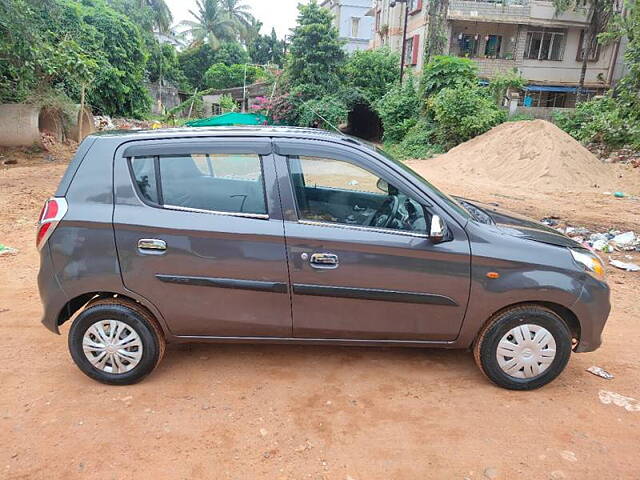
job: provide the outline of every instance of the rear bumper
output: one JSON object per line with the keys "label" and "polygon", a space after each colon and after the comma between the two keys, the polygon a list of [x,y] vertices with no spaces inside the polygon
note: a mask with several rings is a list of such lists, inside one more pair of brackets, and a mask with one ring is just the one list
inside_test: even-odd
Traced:
{"label": "rear bumper", "polygon": [[41,321],[44,326],[53,333],[60,334],[58,326],[58,317],[68,298],[58,281],[54,271],[50,252],[49,245],[45,245],[40,252],[40,267],[37,279],[40,297],[43,308],[43,314]]}
{"label": "rear bumper", "polygon": [[602,340],[602,333],[610,312],[611,307],[610,300],[610,290],[607,284],[599,281],[589,276],[582,288],[581,294],[573,308],[573,310],[576,314],[580,323],[581,331],[579,343],[575,350],[577,352],[590,352],[595,350],[601,346]]}

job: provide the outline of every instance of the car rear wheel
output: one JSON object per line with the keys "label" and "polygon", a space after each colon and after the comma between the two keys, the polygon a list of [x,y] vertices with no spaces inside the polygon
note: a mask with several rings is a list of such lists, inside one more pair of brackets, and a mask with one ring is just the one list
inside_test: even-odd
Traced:
{"label": "car rear wheel", "polygon": [[154,317],[144,308],[134,302],[122,299],[112,298],[97,301],[91,304],[76,318],[71,327],[68,340],[71,356],[79,368],[88,376],[100,382],[113,385],[124,385],[136,383],[150,373],[157,365],[163,356],[166,344],[163,334]]}
{"label": "car rear wheel", "polygon": [[492,382],[504,388],[516,390],[529,390],[538,388],[552,381],[564,370],[571,353],[571,334],[565,322],[551,310],[537,305],[530,305],[508,309],[497,314],[484,326],[474,344],[474,355],[476,362],[482,371]]}

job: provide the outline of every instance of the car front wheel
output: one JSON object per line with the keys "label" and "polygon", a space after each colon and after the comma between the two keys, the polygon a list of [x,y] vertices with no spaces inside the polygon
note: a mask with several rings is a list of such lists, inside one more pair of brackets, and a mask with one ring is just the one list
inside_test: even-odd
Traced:
{"label": "car front wheel", "polygon": [[568,362],[571,352],[571,334],[565,322],[551,310],[537,305],[530,305],[511,308],[499,313],[489,320],[480,332],[473,348],[476,362],[482,371],[492,382],[504,388],[516,390],[529,390],[538,388],[552,381],[563,371]]}
{"label": "car front wheel", "polygon": [[151,314],[139,304],[123,299],[113,298],[95,301],[77,316],[71,327],[68,340],[71,356],[79,368],[88,376],[100,382],[113,385],[126,385],[138,382],[152,371],[162,358],[165,347],[165,340],[160,328]]}

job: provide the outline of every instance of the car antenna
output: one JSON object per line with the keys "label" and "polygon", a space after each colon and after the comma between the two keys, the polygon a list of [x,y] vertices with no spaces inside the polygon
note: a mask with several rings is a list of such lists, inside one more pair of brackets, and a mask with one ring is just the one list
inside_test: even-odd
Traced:
{"label": "car antenna", "polygon": [[320,118],[337,132],[343,135],[343,132],[342,132],[334,125],[325,118],[320,114],[308,105],[307,106],[308,100],[307,102],[303,102],[303,106],[307,108]]}

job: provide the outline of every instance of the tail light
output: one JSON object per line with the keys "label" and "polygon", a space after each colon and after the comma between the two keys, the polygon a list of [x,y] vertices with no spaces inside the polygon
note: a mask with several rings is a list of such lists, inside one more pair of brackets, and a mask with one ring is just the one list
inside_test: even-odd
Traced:
{"label": "tail light", "polygon": [[39,218],[37,235],[36,240],[36,245],[38,250],[42,249],[42,248],[52,234],[60,220],[63,218],[67,211],[68,207],[66,200],[60,197],[52,197],[46,201],[43,207]]}

